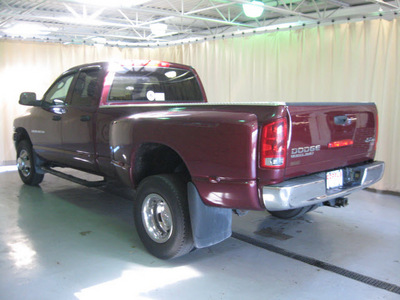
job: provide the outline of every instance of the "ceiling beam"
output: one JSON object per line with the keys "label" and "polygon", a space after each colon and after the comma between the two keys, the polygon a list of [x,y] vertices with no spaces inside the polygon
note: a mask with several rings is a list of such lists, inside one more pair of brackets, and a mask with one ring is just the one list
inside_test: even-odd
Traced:
{"label": "ceiling beam", "polygon": [[[262,18],[257,19],[243,18],[242,4],[250,2],[242,0],[225,1],[203,0],[189,8],[185,0],[164,2],[165,8],[146,7],[146,4],[140,6],[127,8],[105,8],[99,4],[84,4],[75,0],[45,0],[27,1],[31,7],[27,5],[23,8],[10,0],[0,0],[0,32],[14,23],[19,22],[41,23],[49,27],[58,27],[57,31],[52,32],[48,35],[36,37],[39,39],[66,40],[73,39],[77,42],[90,39],[97,36],[109,39],[110,43],[118,41],[132,43],[170,43],[174,40],[181,40],[190,36],[199,39],[207,37],[236,35],[237,32],[248,34],[252,32],[266,32],[271,25],[294,23],[301,24],[312,24],[332,22],[349,18],[361,18],[365,16],[373,18],[383,14],[383,18],[393,18],[399,9],[399,1],[365,0],[362,4],[347,6],[345,0],[279,0],[275,3],[271,2],[263,5],[266,11]],[[74,15],[68,10],[62,3],[66,3],[79,13],[84,5],[86,12],[96,13],[102,9],[93,22],[84,25],[68,21],[67,16],[71,19]],[[166,23],[169,27],[165,36],[153,36],[150,31],[150,25],[154,23]],[[378,12],[380,5],[384,8],[384,12]]]}
{"label": "ceiling beam", "polygon": [[[22,16],[26,15],[39,8],[43,5],[45,4],[46,0],[40,2],[34,6],[26,10],[20,12],[19,15]],[[14,18],[12,15],[9,19],[8,17],[7,19],[0,23],[0,27],[3,26],[8,22],[14,19]],[[12,7],[11,7],[3,1],[2,2],[6,4],[7,7],[13,9]]]}
{"label": "ceiling beam", "polygon": [[[399,10],[400,8],[399,6],[391,3],[380,0],[369,0],[369,2],[372,2],[377,4],[383,6],[387,7],[391,9]],[[392,2],[394,2],[393,0]]]}

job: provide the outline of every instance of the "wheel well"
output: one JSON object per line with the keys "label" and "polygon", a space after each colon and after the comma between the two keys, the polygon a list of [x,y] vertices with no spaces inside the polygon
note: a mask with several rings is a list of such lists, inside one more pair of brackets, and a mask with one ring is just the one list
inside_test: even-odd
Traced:
{"label": "wheel well", "polygon": [[165,145],[153,143],[148,143],[141,145],[136,154],[133,175],[136,188],[143,179],[149,176],[161,174],[179,173],[183,175],[185,180],[189,182],[190,174],[186,165],[180,155],[172,149]]}
{"label": "wheel well", "polygon": [[15,130],[14,137],[14,142],[16,148],[18,144],[18,143],[23,140],[27,140],[28,142],[32,144],[29,136],[27,132],[24,128],[16,128]]}

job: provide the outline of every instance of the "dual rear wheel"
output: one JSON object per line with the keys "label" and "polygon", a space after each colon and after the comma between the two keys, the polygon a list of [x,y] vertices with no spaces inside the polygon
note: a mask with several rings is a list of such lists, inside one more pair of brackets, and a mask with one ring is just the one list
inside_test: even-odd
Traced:
{"label": "dual rear wheel", "polygon": [[153,255],[162,259],[169,259],[181,256],[186,254],[192,250],[194,246],[190,221],[187,197],[187,190],[185,182],[178,174],[167,174],[165,175],[156,175],[145,178],[139,185],[136,199],[134,203],[134,219],[137,231],[140,238],[147,250]]}
{"label": "dual rear wheel", "polygon": [[[170,259],[184,255],[191,251],[194,247],[187,198],[187,187],[185,182],[182,177],[176,174],[166,174],[147,177],[140,183],[137,193],[137,197],[134,203],[134,218],[137,231],[140,238],[147,250],[153,255],[162,259]],[[299,217],[312,210],[316,209],[319,205],[313,205],[305,207],[283,211],[278,211],[270,212],[273,216],[284,219],[293,219]]]}

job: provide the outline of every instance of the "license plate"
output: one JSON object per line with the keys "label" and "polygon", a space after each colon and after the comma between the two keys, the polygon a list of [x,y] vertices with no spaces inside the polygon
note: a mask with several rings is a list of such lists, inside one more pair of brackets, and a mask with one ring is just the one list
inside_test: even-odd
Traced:
{"label": "license plate", "polygon": [[328,172],[326,174],[327,189],[331,189],[343,186],[343,172],[340,168],[340,170],[336,170]]}

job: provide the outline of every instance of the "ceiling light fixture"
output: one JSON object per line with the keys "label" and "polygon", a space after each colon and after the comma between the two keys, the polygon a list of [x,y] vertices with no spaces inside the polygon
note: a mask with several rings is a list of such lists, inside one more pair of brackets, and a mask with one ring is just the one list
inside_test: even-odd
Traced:
{"label": "ceiling light fixture", "polygon": [[261,16],[264,10],[264,3],[260,1],[251,1],[253,2],[242,4],[243,10],[246,16],[252,18],[257,18]]}
{"label": "ceiling light fixture", "polygon": [[165,35],[165,34],[167,30],[167,25],[162,23],[153,23],[155,24],[151,24],[150,27],[152,34],[156,36],[160,36]]}
{"label": "ceiling light fixture", "polygon": [[101,26],[106,24],[107,23],[97,20],[97,19],[104,10],[104,8],[99,9],[89,16],[85,5],[83,5],[83,11],[81,15],[77,12],[71,7],[65,3],[63,3],[66,8],[70,11],[73,16],[74,17],[62,17],[57,20],[64,22],[84,25],[95,26]]}

